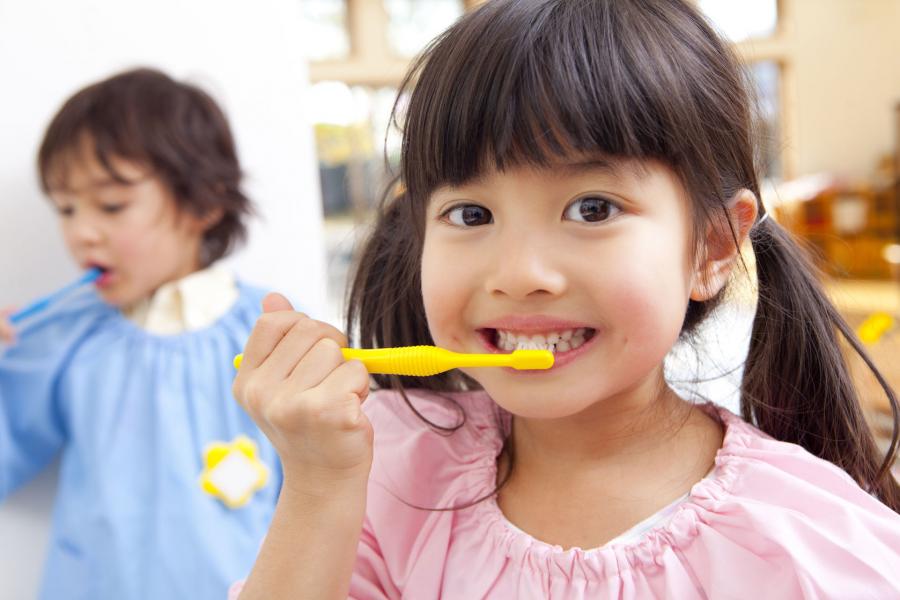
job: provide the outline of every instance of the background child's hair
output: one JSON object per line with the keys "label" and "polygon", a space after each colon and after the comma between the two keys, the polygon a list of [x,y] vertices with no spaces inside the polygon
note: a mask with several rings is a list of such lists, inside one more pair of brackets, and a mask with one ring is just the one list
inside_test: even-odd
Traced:
{"label": "background child's hair", "polygon": [[[419,277],[427,198],[437,185],[464,183],[491,166],[501,169],[518,165],[548,166],[573,154],[660,161],[675,171],[693,201],[694,240],[701,240],[709,224],[730,228],[725,204],[742,188],[761,196],[754,158],[753,121],[747,76],[729,46],[719,38],[696,8],[684,0],[496,0],[467,15],[436,40],[416,62],[401,87],[399,98],[409,93],[404,123],[400,177],[406,190],[400,196],[387,196],[372,236],[364,248],[349,297],[347,330],[365,346],[433,344],[426,322]],[[750,237],[756,256],[759,300],[741,387],[742,416],[776,439],[800,444],[815,455],[835,463],[895,511],[900,511],[900,490],[889,469],[897,451],[898,400],[822,290],[815,270],[789,233],[769,218],[753,227]],[[882,460],[864,416],[840,345],[838,331],[876,374],[894,409],[894,437],[887,457]],[[404,386],[446,391],[478,385],[462,375],[452,373],[429,379],[379,377],[378,385],[402,390]],[[681,333],[686,341],[723,297],[724,291],[708,302],[690,302]]]}
{"label": "background child's hair", "polygon": [[69,168],[83,158],[81,152],[92,149],[100,163],[114,180],[123,183],[131,183],[115,170],[111,158],[125,159],[146,167],[167,186],[174,196],[179,209],[202,217],[215,210],[222,211],[222,218],[204,233],[202,263],[207,265],[227,254],[246,234],[244,218],[253,208],[240,186],[242,175],[232,134],[225,114],[207,93],[195,86],[176,81],[158,70],[139,68],[118,74],[84,88],[66,101],[47,127],[38,155],[38,166],[42,188],[46,192],[66,188]]}

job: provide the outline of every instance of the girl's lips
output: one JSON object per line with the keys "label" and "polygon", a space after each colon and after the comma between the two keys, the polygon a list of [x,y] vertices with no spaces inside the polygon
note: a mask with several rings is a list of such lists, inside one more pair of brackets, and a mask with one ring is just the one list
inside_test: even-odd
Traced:
{"label": "girl's lips", "polygon": [[[536,376],[544,373],[554,372],[572,362],[590,350],[596,342],[599,337],[600,332],[595,329],[593,333],[580,347],[567,351],[554,353],[554,364],[550,369],[542,370],[518,370],[510,368],[504,368],[503,370],[511,374]],[[491,329],[479,329],[477,332],[484,348],[490,353],[509,353],[495,346],[493,341],[495,336],[495,330]]]}
{"label": "girl's lips", "polygon": [[102,275],[95,281],[95,285],[99,288],[104,288],[109,286],[112,282],[114,277],[113,272],[108,270],[104,270]]}

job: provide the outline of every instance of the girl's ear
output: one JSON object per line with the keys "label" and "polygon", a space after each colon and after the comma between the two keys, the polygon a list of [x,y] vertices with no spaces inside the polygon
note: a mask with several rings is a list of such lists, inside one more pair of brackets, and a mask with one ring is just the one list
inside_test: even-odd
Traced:
{"label": "girl's ear", "polygon": [[224,209],[217,207],[210,210],[201,216],[199,217],[195,217],[195,226],[200,233],[204,233],[220,222],[224,215]]}
{"label": "girl's ear", "polygon": [[758,209],[758,200],[752,192],[742,188],[731,200],[726,208],[731,227],[722,219],[712,219],[709,223],[704,242],[701,262],[696,267],[693,275],[690,299],[697,301],[705,301],[714,297],[726,284],[740,250],[756,220]]}

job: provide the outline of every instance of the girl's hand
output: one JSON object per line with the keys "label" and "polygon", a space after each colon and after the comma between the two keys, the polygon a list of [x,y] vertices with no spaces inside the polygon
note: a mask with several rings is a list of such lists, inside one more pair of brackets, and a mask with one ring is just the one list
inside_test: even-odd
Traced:
{"label": "girl's hand", "polygon": [[16,329],[9,320],[9,316],[16,310],[12,307],[7,307],[0,310],[0,342],[7,344],[12,344],[16,339]]}
{"label": "girl's hand", "polygon": [[287,299],[278,294],[269,294],[263,301],[264,314],[258,319],[245,348],[243,362],[234,381],[233,390],[235,396],[274,445],[282,461],[286,487],[299,484],[304,493],[330,493],[337,484],[366,482],[371,464],[373,434],[371,425],[360,408],[369,391],[369,373],[360,361],[344,361],[341,350],[347,343],[343,334],[331,326],[294,311]]}

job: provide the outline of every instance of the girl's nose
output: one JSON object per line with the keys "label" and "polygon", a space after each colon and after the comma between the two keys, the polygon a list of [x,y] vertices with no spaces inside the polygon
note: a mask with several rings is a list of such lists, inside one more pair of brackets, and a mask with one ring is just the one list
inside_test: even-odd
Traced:
{"label": "girl's nose", "polygon": [[490,259],[489,273],[485,280],[486,291],[493,295],[502,295],[517,299],[522,299],[535,295],[560,295],[567,289],[567,279],[552,250],[552,245],[544,243],[537,239],[513,234],[504,237],[503,243],[498,244],[496,253]]}
{"label": "girl's nose", "polygon": [[97,222],[88,215],[75,213],[63,224],[66,230],[67,236],[73,244],[80,246],[93,246],[100,243],[103,239],[103,233],[101,228]]}

